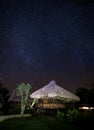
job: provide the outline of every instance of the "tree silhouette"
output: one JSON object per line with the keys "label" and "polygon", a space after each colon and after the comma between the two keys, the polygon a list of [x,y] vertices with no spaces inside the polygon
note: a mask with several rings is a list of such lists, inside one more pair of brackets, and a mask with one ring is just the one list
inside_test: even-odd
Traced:
{"label": "tree silhouette", "polygon": [[76,95],[79,96],[80,100],[80,104],[87,104],[88,102],[88,98],[87,100],[88,95],[87,97],[88,91],[88,89],[87,88],[83,88],[83,86],[81,89],[81,87],[76,90]]}
{"label": "tree silhouette", "polygon": [[94,84],[93,82],[90,86],[91,88],[88,92],[88,101],[91,106],[94,106]]}
{"label": "tree silhouette", "polygon": [[8,105],[8,101],[7,103],[8,99],[9,95],[8,97],[9,92],[7,88],[3,87],[3,85],[4,84],[0,83],[0,102],[1,102],[3,107],[2,110],[5,115],[6,113],[7,107]]}
{"label": "tree silhouette", "polygon": [[93,83],[88,87],[91,89],[83,88],[78,88],[76,91],[76,95],[80,97],[80,104],[87,104],[91,106],[94,106],[94,83]]}

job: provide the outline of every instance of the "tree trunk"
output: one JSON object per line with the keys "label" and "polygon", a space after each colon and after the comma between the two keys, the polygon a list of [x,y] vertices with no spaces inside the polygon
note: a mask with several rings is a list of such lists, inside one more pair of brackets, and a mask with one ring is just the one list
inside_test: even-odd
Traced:
{"label": "tree trunk", "polygon": [[25,109],[26,104],[22,101],[21,102],[21,116],[23,116]]}

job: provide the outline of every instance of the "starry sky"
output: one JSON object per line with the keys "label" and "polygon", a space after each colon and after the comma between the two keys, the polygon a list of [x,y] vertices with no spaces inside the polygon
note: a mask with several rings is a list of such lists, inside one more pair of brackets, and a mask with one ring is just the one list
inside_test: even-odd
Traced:
{"label": "starry sky", "polygon": [[94,2],[91,0],[59,0],[0,0],[0,79],[4,85],[4,86],[8,88],[10,92],[15,88],[17,84],[24,82],[25,83],[30,83],[32,87],[32,92],[40,88],[47,84],[52,80],[55,80],[58,85],[67,89],[74,92],[78,87],[84,87],[88,88],[92,82],[94,84]]}

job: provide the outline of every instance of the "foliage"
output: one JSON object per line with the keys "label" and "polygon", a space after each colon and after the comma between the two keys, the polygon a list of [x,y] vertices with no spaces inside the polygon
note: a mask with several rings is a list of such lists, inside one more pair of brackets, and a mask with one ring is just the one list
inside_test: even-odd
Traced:
{"label": "foliage", "polygon": [[32,85],[28,84],[21,83],[21,84],[17,86],[16,91],[16,95],[21,97],[21,115],[23,115],[25,110],[25,109],[28,99],[30,92],[31,86]]}
{"label": "foliage", "polygon": [[88,104],[92,106],[94,106],[94,88],[91,88],[88,92],[88,96],[87,94],[88,100]]}
{"label": "foliage", "polygon": [[77,120],[79,116],[79,111],[76,109],[70,110],[69,108],[67,115],[66,115],[69,122],[73,122]]}
{"label": "foliage", "polygon": [[88,104],[89,105],[94,106],[94,99],[93,101],[94,97],[94,83],[93,83],[89,86],[90,88],[91,89],[83,88],[78,88],[76,91],[76,95],[80,97],[80,102],[79,103],[80,105],[84,104]]}
{"label": "foliage", "polygon": [[7,88],[3,87],[3,85],[4,84],[0,83],[0,102],[2,105],[2,110],[1,110],[3,114],[7,114],[8,106],[8,101],[9,95],[8,97],[9,92]]}
{"label": "foliage", "polygon": [[61,120],[64,119],[65,115],[64,113],[58,110],[57,113],[56,117]]}
{"label": "foliage", "polygon": [[10,106],[10,108],[8,112],[8,115],[20,114],[20,105],[19,105],[15,103],[11,103]]}
{"label": "foliage", "polygon": [[76,91],[76,95],[79,96],[80,100],[80,102],[81,104],[86,103],[87,103],[87,99],[88,89],[84,88],[78,88]]}
{"label": "foliage", "polygon": [[30,109],[33,109],[34,104],[35,106],[35,101],[32,101],[31,106],[30,104]]}
{"label": "foliage", "polygon": [[7,88],[3,87],[2,83],[0,83],[0,100],[4,105],[6,103],[6,99],[8,94],[9,94],[9,92]]}
{"label": "foliage", "polygon": [[0,115],[3,115],[3,113],[4,112],[0,111]]}

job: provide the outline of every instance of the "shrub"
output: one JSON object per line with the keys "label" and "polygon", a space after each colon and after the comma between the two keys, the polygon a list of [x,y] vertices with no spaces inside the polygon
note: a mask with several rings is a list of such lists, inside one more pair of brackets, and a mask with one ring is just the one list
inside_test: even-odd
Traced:
{"label": "shrub", "polygon": [[9,115],[16,114],[20,114],[20,106],[14,103],[12,103],[10,108],[8,112]]}
{"label": "shrub", "polygon": [[66,115],[62,112],[58,110],[56,116],[58,119],[63,120],[65,116]]}
{"label": "shrub", "polygon": [[79,116],[79,111],[75,109],[71,110],[68,110],[68,111],[67,115],[66,115],[69,122],[76,122]]}
{"label": "shrub", "polygon": [[3,113],[4,112],[0,111],[0,115],[3,115]]}

